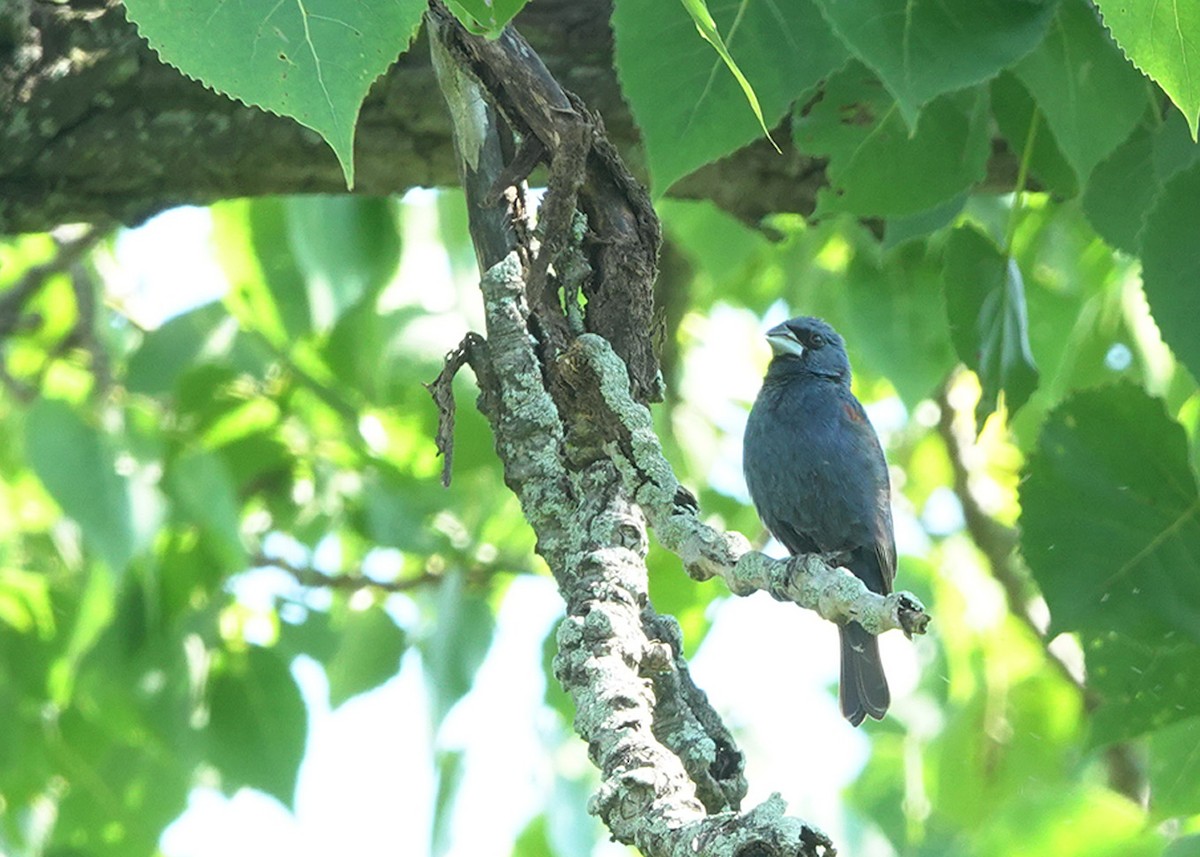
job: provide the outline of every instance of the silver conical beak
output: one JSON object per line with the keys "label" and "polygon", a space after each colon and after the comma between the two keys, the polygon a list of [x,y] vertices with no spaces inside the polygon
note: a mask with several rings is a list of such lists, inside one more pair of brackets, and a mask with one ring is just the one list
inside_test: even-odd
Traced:
{"label": "silver conical beak", "polygon": [[775,355],[790,355],[798,357],[803,357],[805,349],[793,332],[786,324],[781,324],[767,331],[766,337]]}

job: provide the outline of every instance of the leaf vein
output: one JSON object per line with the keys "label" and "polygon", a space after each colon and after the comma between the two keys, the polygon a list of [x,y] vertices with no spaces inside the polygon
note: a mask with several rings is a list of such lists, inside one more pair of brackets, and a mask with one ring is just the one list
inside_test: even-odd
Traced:
{"label": "leaf vein", "polygon": [[297,5],[300,10],[306,43],[313,58],[318,82],[330,111],[330,117],[336,124],[337,118],[337,112],[323,76],[322,63],[313,40],[309,24],[310,16],[304,4],[304,0],[296,0]]}
{"label": "leaf vein", "polygon": [[1153,538],[1140,550],[1107,579],[1102,586],[1102,591],[1107,591],[1121,578],[1127,574],[1160,546],[1186,523],[1200,512],[1200,497],[1197,497],[1190,506],[1181,513],[1176,519]]}

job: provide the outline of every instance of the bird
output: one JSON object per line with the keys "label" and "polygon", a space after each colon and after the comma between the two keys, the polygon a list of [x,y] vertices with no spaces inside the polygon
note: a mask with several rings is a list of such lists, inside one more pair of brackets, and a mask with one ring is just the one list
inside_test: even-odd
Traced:
{"label": "bird", "polygon": [[[751,499],[765,527],[792,555],[814,553],[828,555],[857,575],[873,593],[886,594],[892,590],[896,567],[888,469],[880,441],[863,408],[851,390],[851,368],[842,337],[825,320],[801,315],[772,328],[765,335],[774,353],[761,388],[751,408],[743,438],[743,469]],[[841,646],[839,698],[842,715],[856,728],[868,715],[880,721],[890,705],[890,693],[880,658],[877,638],[854,621],[839,626]]]}

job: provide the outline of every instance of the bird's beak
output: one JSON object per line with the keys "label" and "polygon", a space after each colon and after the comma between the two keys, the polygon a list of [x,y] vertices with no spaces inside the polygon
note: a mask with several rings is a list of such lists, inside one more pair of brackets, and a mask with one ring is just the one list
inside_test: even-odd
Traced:
{"label": "bird's beak", "polygon": [[790,355],[798,357],[803,356],[805,349],[792,331],[784,324],[780,324],[767,332],[766,337],[775,355]]}

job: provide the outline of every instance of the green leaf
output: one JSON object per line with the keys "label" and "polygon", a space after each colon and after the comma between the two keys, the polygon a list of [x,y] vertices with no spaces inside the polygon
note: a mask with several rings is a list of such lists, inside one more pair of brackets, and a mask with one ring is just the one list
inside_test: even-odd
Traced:
{"label": "green leaf", "polygon": [[460,572],[451,572],[445,576],[437,592],[433,615],[435,622],[432,632],[418,643],[428,681],[433,708],[434,724],[440,724],[453,705],[470,690],[476,673],[491,643],[495,623],[491,607],[481,595],[467,590]]}
{"label": "green leaf", "polygon": [[1163,182],[1200,160],[1200,146],[1191,137],[1185,121],[1180,114],[1172,112],[1157,127],[1154,138],[1154,163],[1158,179]]}
{"label": "green leaf", "polygon": [[497,38],[505,26],[526,4],[529,0],[448,0],[447,5],[469,31],[491,38]]}
{"label": "green leaf", "polygon": [[162,60],[217,91],[238,100],[293,119],[320,134],[333,149],[343,169],[348,189],[354,185],[353,143],[359,109],[374,80],[384,73],[415,36],[427,4],[421,0],[360,0],[350,4],[335,0],[296,0],[295,4],[264,0],[200,0],[183,4],[157,0],[130,0],[125,4],[128,15]]}
{"label": "green leaf", "polygon": [[910,133],[895,103],[873,74],[855,62],[826,82],[821,98],[794,121],[796,147],[806,154],[829,157],[827,173],[831,187],[820,191],[817,215],[843,211],[861,215],[897,216],[920,213],[955,197],[985,177],[990,148],[986,91],[977,90],[940,98],[923,110],[914,135]]}
{"label": "green leaf", "polygon": [[1145,219],[1145,227],[1141,235],[1144,289],[1153,315],[1164,340],[1195,379],[1200,377],[1200,337],[1196,336],[1195,320],[1200,317],[1200,289],[1196,289],[1196,273],[1200,268],[1200,204],[1200,162],[1178,174],[1167,182]]}
{"label": "green leaf", "polygon": [[245,328],[260,332],[274,346],[282,348],[311,331],[312,325],[306,282],[290,246],[285,200],[279,196],[245,200],[224,201],[212,207],[215,246],[218,258],[231,284],[231,291],[225,299],[229,309]]}
{"label": "green leaf", "polygon": [[232,479],[223,460],[214,453],[204,450],[192,450],[182,454],[171,462],[167,474],[167,483],[177,507],[177,515],[197,525],[229,573],[245,569],[247,555],[240,533],[241,508]]}
{"label": "green leaf", "polygon": [[153,396],[161,396],[173,392],[179,377],[196,363],[218,359],[227,355],[237,335],[237,323],[221,304],[210,304],[171,319],[157,329],[146,334],[141,345],[130,358],[125,385],[130,392]]}
{"label": "green leaf", "polygon": [[1020,841],[1022,851],[1029,855],[1070,855],[1080,857],[1161,857],[1162,837],[1154,831],[1147,831],[1144,812],[1136,803],[1110,789],[1084,782],[1044,782],[1043,776],[999,807],[993,807],[991,792],[983,794],[984,810],[979,824],[963,834],[976,854],[1009,855],[1014,842]]}
{"label": "green leaf", "polygon": [[198,613],[201,605],[215,605],[221,598],[212,599],[228,579],[229,569],[208,541],[198,542],[192,533],[173,529],[156,546],[153,571],[145,576],[153,582],[153,592],[147,597],[154,602],[150,609],[165,626],[180,620],[188,621]]}
{"label": "green leaf", "polygon": [[1016,2],[1010,0],[816,0],[833,29],[859,60],[876,72],[895,99],[908,128],[915,130],[920,109],[939,95],[984,82],[1034,48],[1042,38],[1054,12],[1056,2]]}
{"label": "green leaf", "polygon": [[1127,138],[1149,105],[1147,87],[1144,80],[1125,59],[1103,30],[1091,5],[1083,0],[1062,0],[1045,41],[1012,69],[1037,101],[1064,155],[1073,167],[1080,182],[1085,181],[1095,165]]}
{"label": "green leaf", "polygon": [[[859,252],[846,271],[847,312],[857,348],[870,368],[890,381],[910,409],[933,394],[954,367],[954,351],[944,320],[946,313],[939,269],[925,254],[924,245],[914,244],[903,248],[877,267]],[[895,354],[907,354],[906,360],[895,360]]]}
{"label": "green leaf", "polygon": [[1084,631],[1081,636],[1086,655],[1089,690],[1101,704],[1091,713],[1091,742],[1098,745],[1131,739],[1150,731],[1158,731],[1177,721],[1200,714],[1200,702],[1196,690],[1200,685],[1200,646],[1170,631],[1157,640],[1146,641],[1115,631],[1100,633]]}
{"label": "green leaf", "polygon": [[947,246],[943,279],[952,340],[959,358],[980,377],[982,394],[976,409],[976,423],[981,427],[984,419],[997,408],[999,393],[1003,391],[1009,416],[1016,413],[1032,394],[1038,383],[1038,372],[1030,350],[1024,284],[1015,260],[1006,257],[992,241],[970,225],[954,229]]}
{"label": "green leaf", "polygon": [[307,714],[302,698],[285,661],[274,651],[254,646],[243,652],[226,652],[211,681],[209,692],[210,719],[208,727],[210,760],[221,774],[224,787],[230,792],[243,785],[257,788],[277,798],[286,806],[292,806],[299,763],[304,753],[307,725]]}
{"label": "green leaf", "polygon": [[1200,813],[1200,749],[1200,718],[1191,718],[1157,730],[1150,736],[1148,776],[1152,796],[1152,808],[1157,817],[1190,816]]}
{"label": "green leaf", "polygon": [[[1031,272],[1026,290],[1029,311],[1031,348],[1037,356],[1039,391],[1010,425],[1022,450],[1033,450],[1047,412],[1072,390],[1113,382],[1123,377],[1142,380],[1144,363],[1136,346],[1138,337],[1125,320],[1123,286],[1131,262],[1117,257],[1101,242],[1075,202],[1062,205],[1036,203],[1022,208],[1020,225],[1014,235],[1014,252],[1019,255],[1023,269]],[[1111,361],[1132,344],[1128,366]],[[1001,203],[1000,210],[1004,218],[1011,216],[1011,207]]]}
{"label": "green leaf", "polygon": [[363,473],[363,502],[364,512],[363,531],[375,544],[420,554],[430,554],[436,550],[438,543],[428,520],[437,507],[417,491],[418,486],[409,474],[377,463]]}
{"label": "green leaf", "polygon": [[96,562],[86,569],[82,580],[75,583],[81,591],[72,605],[69,636],[64,648],[63,657],[48,673],[44,688],[40,688],[37,695],[47,694],[60,708],[73,699],[80,661],[94,652],[116,620],[118,582],[102,563]]}
{"label": "green leaf", "polygon": [[439,361],[428,352],[415,352],[413,338],[405,335],[413,321],[427,316],[419,307],[407,307],[385,314],[379,311],[371,301],[361,303],[343,314],[331,331],[323,351],[325,361],[341,383],[363,395],[366,400],[379,405],[395,406],[412,390],[417,377],[434,378],[441,367]]}
{"label": "green leaf", "polygon": [[397,674],[406,645],[405,633],[381,606],[375,605],[363,610],[348,611],[341,625],[336,649],[324,665],[329,683],[330,704],[335,707],[354,696],[377,687]]}
{"label": "green leaf", "polygon": [[0,623],[5,624],[23,634],[32,633],[43,639],[53,636],[55,625],[54,616],[51,605],[48,581],[44,575],[11,567],[2,567],[0,571]]}
{"label": "green leaf", "polygon": [[704,0],[680,0],[688,13],[701,37],[711,45],[735,79],[757,120],[762,131],[778,152],[778,146],[770,136],[769,130],[765,122],[762,110],[753,88],[730,53]]}
{"label": "green leaf", "polygon": [[1172,842],[1169,846],[1163,853],[1163,857],[1200,857],[1200,835],[1185,836]]}
{"label": "green leaf", "polygon": [[1031,123],[1036,123],[1032,136],[1033,144],[1028,156],[1029,171],[1051,194],[1064,199],[1073,197],[1078,193],[1079,183],[1074,169],[1063,155],[1046,123],[1046,117],[1023,84],[1014,74],[1004,71],[993,80],[990,87],[992,111],[999,129],[1018,161],[1025,157],[1025,150],[1029,144]]}
{"label": "green leaf", "polygon": [[387,198],[342,195],[288,197],[284,201],[288,237],[292,252],[306,280],[308,301],[313,325],[317,330],[326,330],[350,307],[367,295],[375,295],[395,275],[400,255],[399,231],[394,207]]}
{"label": "green leaf", "polygon": [[216,451],[224,461],[230,475],[235,481],[235,492],[253,492],[263,494],[273,493],[286,498],[292,498],[295,455],[283,440],[269,430],[248,434],[221,445]]}
{"label": "green leaf", "polygon": [[123,571],[134,553],[136,532],[128,480],[117,472],[116,453],[109,439],[94,427],[83,421],[66,402],[42,398],[31,407],[27,417],[25,443],[31,466],[47,490],[67,515],[79,525],[86,543],[115,572]]}
{"label": "green leaf", "polygon": [[[696,36],[696,26],[680,3],[668,2],[643,3],[636,0],[616,0],[612,20],[616,44],[615,63],[624,94],[643,135],[655,194],[662,195],[677,179],[759,137],[763,133],[736,80],[724,68],[712,49]],[[723,4],[714,8],[716,26],[724,35],[727,49],[755,90],[766,125],[773,124],[796,98],[845,61],[847,55],[810,0],[790,0],[786,3]]]}
{"label": "green leaf", "polygon": [[775,283],[763,284],[755,274],[771,251],[771,244],[761,231],[750,228],[708,200],[684,200],[664,198],[656,205],[666,236],[684,254],[695,268],[688,298],[692,307],[698,310],[708,309],[716,300],[732,298],[758,313],[764,312],[779,296]]}
{"label": "green leaf", "polygon": [[[945,323],[946,313],[941,285],[941,267],[929,257],[923,244],[911,243],[896,251],[881,261],[861,249],[854,255],[845,273],[846,316],[843,322],[848,339],[864,358],[867,367],[890,381],[906,405],[911,408],[930,396],[955,366],[955,356]],[[904,361],[895,360],[900,352],[907,355]]]}
{"label": "green leaf", "polygon": [[298,617],[294,621],[280,617],[278,642],[274,648],[284,660],[291,662],[298,655],[307,655],[324,666],[336,653],[340,640],[339,631],[336,627],[330,612],[315,610],[306,610],[302,616]]}
{"label": "green leaf", "polygon": [[1195,71],[1200,65],[1200,45],[1194,37],[1200,30],[1200,6],[1193,3],[1161,3],[1156,0],[1096,0],[1105,24],[1130,60],[1165,91],[1186,119],[1192,138],[1196,140],[1200,115],[1200,80]]}
{"label": "green leaf", "polygon": [[555,857],[555,853],[550,844],[547,818],[544,814],[534,817],[519,834],[513,846],[511,857]]}
{"label": "green leaf", "polygon": [[1114,247],[1133,255],[1140,253],[1139,235],[1146,215],[1161,187],[1154,165],[1153,151],[1154,139],[1149,130],[1138,128],[1132,135],[1093,170],[1085,188],[1082,201],[1084,211],[1089,221],[1104,240]]}
{"label": "green leaf", "polygon": [[893,250],[911,241],[925,237],[949,225],[962,210],[968,200],[968,193],[964,192],[928,209],[913,214],[890,217],[886,221],[883,241],[880,246],[886,251]]}
{"label": "green leaf", "polygon": [[55,753],[61,766],[53,776],[61,781],[62,792],[56,803],[55,822],[50,831],[50,847],[43,852],[48,855],[95,855],[99,857],[119,857],[130,854],[154,854],[163,829],[185,809],[192,778],[191,764],[173,753],[166,750],[139,719],[115,728],[107,716],[88,717],[74,707],[56,717]]}
{"label": "green leaf", "polygon": [[[1078,691],[1052,671],[1042,668],[1018,679],[1029,667],[1019,666],[1033,653],[1018,654],[1029,644],[1012,623],[999,632],[999,638],[1012,637],[1007,647],[998,641],[986,645],[982,658],[974,663],[975,681],[987,682],[985,670],[995,669],[999,660],[1008,677],[1005,692],[1005,715],[1014,732],[985,750],[978,740],[990,714],[988,694],[979,692],[963,703],[947,705],[947,724],[926,755],[930,762],[931,786],[945,818],[970,831],[986,819],[987,837],[997,845],[1011,835],[1000,817],[1009,815],[1009,824],[1025,822],[1051,828],[1064,823],[1064,807],[1054,805],[1069,796],[1061,793],[1076,787],[1067,772],[1077,752],[1082,708]],[[1005,847],[980,847],[979,854],[1004,855]],[[972,841],[977,842],[984,830],[973,830]],[[1037,820],[1026,813],[1036,807],[1039,811]],[[1040,847],[1030,853],[1046,854]]]}
{"label": "green leaf", "polygon": [[1051,610],[1053,632],[1083,630],[1091,686],[1104,700],[1093,725],[1101,741],[1130,736],[1167,722],[1200,713],[1200,555],[1200,500],[1188,458],[1187,438],[1181,426],[1166,415],[1162,403],[1131,384],[1122,384],[1078,393],[1049,414],[1020,488],[1022,550]]}
{"label": "green leaf", "polygon": [[431,838],[431,857],[441,857],[450,850],[453,817],[456,799],[465,771],[465,752],[461,750],[439,751],[435,754],[436,770],[436,787]]}
{"label": "green leaf", "polygon": [[265,198],[223,203],[213,208],[220,258],[234,288],[228,302],[245,327],[259,331],[277,347],[283,348],[312,331],[326,331],[351,307],[380,291],[396,273],[400,254],[399,225],[396,209],[389,199],[346,195],[326,195]]}

